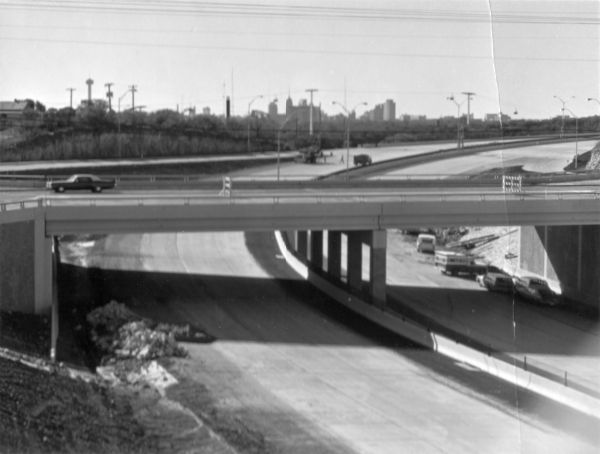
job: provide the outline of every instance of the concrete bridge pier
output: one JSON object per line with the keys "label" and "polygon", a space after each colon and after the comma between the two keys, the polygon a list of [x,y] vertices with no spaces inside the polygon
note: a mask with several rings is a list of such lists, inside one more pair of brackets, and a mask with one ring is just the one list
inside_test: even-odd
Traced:
{"label": "concrete bridge pier", "polygon": [[331,230],[327,232],[327,273],[333,280],[341,281],[341,277],[342,239],[341,241],[342,233],[343,232]]}
{"label": "concrete bridge pier", "polygon": [[[333,280],[343,284],[342,277],[342,268],[343,246],[342,236],[346,237],[346,285],[350,290],[361,293],[366,285],[371,302],[377,306],[383,308],[386,301],[386,262],[387,234],[386,230],[367,230],[363,231],[328,231],[324,242],[324,231],[304,231],[288,232],[288,240],[299,258],[309,264],[313,270],[327,274]],[[369,247],[369,275],[367,283],[363,282],[363,266],[364,262],[363,251],[364,244]],[[324,247],[326,243],[326,260],[324,260]]]}
{"label": "concrete bridge pier", "polygon": [[43,212],[38,211],[35,218],[34,225],[34,313],[39,314],[49,313],[53,305],[53,295],[55,295],[55,277],[56,267],[54,261],[55,254],[53,237],[46,236],[45,227],[45,220],[43,216]]}

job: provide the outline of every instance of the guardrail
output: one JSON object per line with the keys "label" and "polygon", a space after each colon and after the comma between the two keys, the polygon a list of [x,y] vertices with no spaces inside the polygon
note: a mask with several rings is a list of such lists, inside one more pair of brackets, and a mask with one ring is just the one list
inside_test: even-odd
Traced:
{"label": "guardrail", "polygon": [[548,191],[524,191],[516,193],[505,193],[500,191],[475,192],[471,191],[451,192],[392,192],[388,190],[368,193],[343,191],[338,193],[334,192],[319,194],[304,192],[271,194],[247,193],[237,190],[229,197],[223,197],[220,193],[196,195],[126,195],[120,196],[104,195],[92,197],[85,197],[43,196],[33,199],[0,203],[0,211],[6,211],[11,209],[64,206],[142,206],[173,205],[190,205],[212,203],[225,204],[248,203],[262,203],[270,201],[275,204],[313,201],[317,203],[331,202],[342,203],[349,202],[353,203],[360,202],[368,203],[385,202],[440,202],[463,201],[483,202],[490,201],[545,200],[600,200],[600,187],[598,190]]}
{"label": "guardrail", "polygon": [[[231,184],[238,189],[260,189],[311,188],[315,189],[328,188],[363,188],[384,187],[388,188],[414,186],[446,188],[461,186],[478,187],[501,187],[506,176],[501,174],[479,175],[424,174],[417,175],[405,175],[383,176],[361,180],[329,179],[313,179],[296,175],[276,180],[274,176],[240,177],[221,176],[209,178],[195,175],[121,176],[115,178],[117,188],[136,189],[165,189],[169,187],[173,189],[181,188],[190,189],[222,189],[223,178],[228,178]],[[534,186],[544,184],[585,182],[600,179],[600,171],[581,173],[558,173],[546,175],[524,174],[511,175],[510,177],[521,179],[521,186]],[[47,183],[54,179],[37,176],[0,176],[0,186],[37,189],[47,187]]]}

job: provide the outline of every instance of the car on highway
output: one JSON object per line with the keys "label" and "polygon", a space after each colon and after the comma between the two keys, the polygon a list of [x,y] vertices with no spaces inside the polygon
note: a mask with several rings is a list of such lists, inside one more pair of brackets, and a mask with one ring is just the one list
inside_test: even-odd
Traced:
{"label": "car on highway", "polygon": [[353,161],[355,166],[359,166],[357,165],[363,166],[370,165],[372,164],[372,160],[369,154],[358,154],[353,157]]}
{"label": "car on highway", "polygon": [[61,193],[67,190],[89,190],[93,192],[100,192],[105,189],[111,189],[115,187],[115,180],[103,178],[90,174],[75,174],[66,179],[50,181],[48,184],[48,188],[53,190],[58,193]]}
{"label": "car on highway", "polygon": [[514,283],[512,277],[505,273],[499,272],[488,272],[483,275],[479,281],[481,286],[485,287],[487,290],[495,292],[512,293],[514,288]]}
{"label": "car on highway", "polygon": [[540,304],[552,306],[556,306],[560,304],[560,296],[551,289],[545,280],[537,277],[529,276],[523,276],[514,278],[514,287],[517,294],[527,300]]}

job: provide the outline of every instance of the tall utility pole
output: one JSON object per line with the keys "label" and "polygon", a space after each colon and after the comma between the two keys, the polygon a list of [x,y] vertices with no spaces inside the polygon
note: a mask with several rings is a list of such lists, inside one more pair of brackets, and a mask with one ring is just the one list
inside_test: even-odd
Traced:
{"label": "tall utility pole", "polygon": [[111,90],[111,86],[115,84],[113,83],[105,83],[106,88],[107,86],[107,91],[106,95],[108,100],[109,113],[110,112],[112,111],[112,107],[111,100],[113,96],[113,92]]}
{"label": "tall utility pole", "polygon": [[467,117],[466,124],[468,127],[470,120],[470,102],[472,98],[473,94],[474,95],[476,94],[473,92],[462,92],[463,95],[464,93],[467,97]]}
{"label": "tall utility pole", "polygon": [[72,110],[73,101],[72,103],[73,97],[73,91],[74,91],[77,89],[70,87],[66,89],[66,90],[70,92],[70,107]]}
{"label": "tall utility pole", "polygon": [[317,89],[312,88],[310,89],[306,89],[305,91],[310,93],[310,100],[309,121],[309,135],[312,136],[313,134],[313,93],[319,90]]}
{"label": "tall utility pole", "polygon": [[446,98],[453,102],[457,107],[457,149],[463,148],[464,142],[464,131],[461,125],[460,110],[461,106],[464,102],[464,100],[460,103],[457,102],[453,95]]}
{"label": "tall utility pole", "polygon": [[131,92],[132,96],[132,111],[136,110],[135,109],[135,93],[137,90],[137,86],[135,85],[131,85],[129,88]]}

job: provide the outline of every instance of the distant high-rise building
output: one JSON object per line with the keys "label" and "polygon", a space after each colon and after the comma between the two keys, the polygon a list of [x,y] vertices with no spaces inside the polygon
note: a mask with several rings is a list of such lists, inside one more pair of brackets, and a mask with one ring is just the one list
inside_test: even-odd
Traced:
{"label": "distant high-rise building", "polygon": [[211,114],[211,110],[210,107],[204,107],[202,110],[202,114],[205,115],[209,115]]}
{"label": "distant high-rise building", "polygon": [[278,107],[276,101],[273,101],[269,103],[268,108],[268,113],[269,117],[274,118],[276,118],[278,115]]}
{"label": "distant high-rise building", "polygon": [[293,114],[294,108],[293,102],[290,96],[289,95],[286,101],[286,117],[290,117]]}
{"label": "distant high-rise building", "polygon": [[384,115],[384,106],[383,104],[379,104],[374,107],[374,108],[369,114],[369,119],[372,121],[383,121]]}
{"label": "distant high-rise building", "polygon": [[392,121],[396,119],[396,106],[395,102],[391,99],[387,99],[384,104],[383,107],[383,120],[386,121]]}
{"label": "distant high-rise building", "polygon": [[[306,99],[300,99],[298,105],[295,107],[292,100],[289,96],[286,101],[286,117],[289,118],[294,115],[296,120],[299,124],[305,124],[309,123],[310,119],[310,105]],[[313,105],[313,118],[320,118],[321,112],[321,108]]]}

